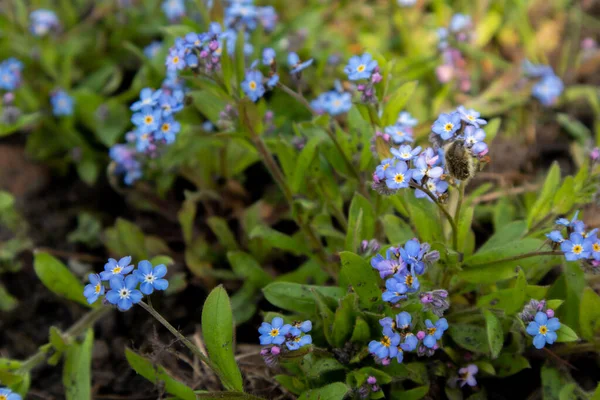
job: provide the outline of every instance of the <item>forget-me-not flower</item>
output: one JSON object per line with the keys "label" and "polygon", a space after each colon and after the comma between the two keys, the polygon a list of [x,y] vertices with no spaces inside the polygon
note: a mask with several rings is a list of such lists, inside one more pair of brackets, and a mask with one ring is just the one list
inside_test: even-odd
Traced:
{"label": "forget-me-not flower", "polygon": [[167,273],[167,269],[165,265],[161,264],[155,267],[147,260],[143,260],[138,263],[138,268],[133,273],[140,283],[140,290],[143,294],[148,295],[152,294],[154,290],[165,290],[168,288],[169,282],[163,278]]}
{"label": "forget-me-not flower", "polygon": [[134,275],[125,276],[124,280],[122,276],[116,275],[109,280],[111,290],[106,293],[106,299],[112,304],[117,305],[118,309],[122,311],[126,311],[131,308],[133,304],[137,304],[141,301],[143,296],[141,292],[137,290],[138,280]]}
{"label": "forget-me-not flower", "polygon": [[527,333],[533,337],[533,345],[538,349],[542,349],[546,344],[552,344],[556,341],[557,337],[556,331],[560,328],[561,325],[558,318],[548,318],[547,314],[543,312],[537,312],[535,316],[534,321],[530,322],[526,329]]}
{"label": "forget-me-not flower", "polygon": [[286,338],[285,336],[289,333],[291,329],[291,325],[287,324],[284,325],[284,320],[280,317],[274,317],[271,323],[263,322],[258,330],[261,335],[259,338],[261,345],[265,345],[274,344],[279,345],[283,344]]}

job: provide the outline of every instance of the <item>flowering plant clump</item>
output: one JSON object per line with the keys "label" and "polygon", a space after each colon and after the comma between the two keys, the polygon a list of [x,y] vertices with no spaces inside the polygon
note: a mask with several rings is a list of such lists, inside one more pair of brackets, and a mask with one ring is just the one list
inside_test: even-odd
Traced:
{"label": "flowering plant clump", "polygon": [[598,364],[600,340],[600,248],[598,210],[600,203],[600,111],[597,86],[598,47],[590,31],[595,17],[588,4],[554,2],[549,9],[530,2],[419,0],[334,2],[316,0],[277,2],[247,0],[61,1],[58,8],[47,2],[8,1],[0,37],[0,270],[0,310],[3,316],[0,400],[17,400],[28,397],[79,399],[103,398],[244,399],[474,399],[514,397],[516,384],[522,398],[597,399],[596,372],[580,366]]}

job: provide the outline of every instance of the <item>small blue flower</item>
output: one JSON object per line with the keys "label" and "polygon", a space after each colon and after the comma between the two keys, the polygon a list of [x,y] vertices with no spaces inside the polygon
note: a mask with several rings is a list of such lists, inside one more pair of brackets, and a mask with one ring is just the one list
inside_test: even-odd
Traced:
{"label": "small blue flower", "polygon": [[585,229],[585,224],[580,220],[578,218],[579,211],[576,211],[573,217],[569,222],[569,220],[565,218],[561,218],[557,219],[555,223],[559,225],[562,225],[566,227],[571,229],[574,232],[578,233],[583,234]]}
{"label": "small blue flower", "polygon": [[404,342],[399,346],[405,351],[413,351],[417,348],[418,344],[418,339],[415,335],[411,333],[407,333],[404,338]]}
{"label": "small blue flower", "polygon": [[415,272],[419,275],[423,274],[425,266],[422,260],[424,252],[422,251],[421,246],[419,240],[412,239],[407,241],[404,246],[399,249],[402,259],[408,264],[414,268]]}
{"label": "small blue flower", "polygon": [[162,123],[157,131],[156,138],[164,140],[168,144],[174,143],[176,138],[176,134],[180,131],[181,127],[180,123],[175,120],[174,120],[172,116],[162,119]]}
{"label": "small blue flower", "polygon": [[131,121],[137,126],[142,134],[151,132],[155,130],[160,126],[161,122],[162,113],[160,109],[146,106],[144,107],[138,112],[132,115]]}
{"label": "small blue flower", "polygon": [[545,312],[537,312],[533,321],[529,323],[526,330],[528,334],[534,337],[533,341],[534,347],[541,350],[546,344],[552,344],[556,341],[557,337],[556,331],[560,328],[561,325],[558,318],[550,318],[549,320]]}
{"label": "small blue flower", "polygon": [[312,344],[312,339],[311,335],[303,335],[301,336],[296,336],[286,342],[286,347],[287,345],[288,349],[292,351],[297,350],[302,347],[306,345]]}
{"label": "small blue flower", "polygon": [[291,74],[297,74],[312,65],[314,59],[310,59],[302,63],[297,53],[292,52],[288,54],[288,64],[291,69]]}
{"label": "small blue flower", "polygon": [[438,118],[434,123],[432,127],[432,131],[437,134],[440,135],[443,140],[447,140],[451,138],[454,134],[461,126],[461,116],[458,112],[454,112],[449,114],[441,114]]}
{"label": "small blue flower", "polygon": [[1,390],[0,388],[0,399],[3,400],[22,400],[22,396],[16,393],[15,393],[10,389],[6,388],[2,388]]}
{"label": "small blue flower", "polygon": [[137,290],[138,280],[134,275],[125,276],[124,280],[122,276],[117,275],[110,279],[110,286],[111,290],[106,293],[106,298],[108,302],[114,305],[117,305],[118,309],[122,311],[126,311],[131,308],[133,304],[137,304],[141,301],[143,296],[141,292]]}
{"label": "small blue flower", "polygon": [[483,130],[472,125],[470,125],[465,128],[464,133],[464,140],[467,146],[471,147],[477,143],[482,142],[485,138],[486,134]]}
{"label": "small blue flower", "polygon": [[404,311],[396,315],[396,325],[397,329],[402,330],[408,330],[412,328],[412,316],[407,312]]}
{"label": "small blue flower", "polygon": [[412,169],[412,178],[421,184],[422,179],[426,176],[433,179],[438,178],[443,174],[443,168],[437,166],[432,168],[427,158],[427,154],[422,153],[415,159],[414,163],[414,167],[416,167]]}
{"label": "small blue flower", "polygon": [[138,269],[133,272],[133,274],[141,284],[140,286],[140,290],[143,294],[148,295],[152,294],[154,290],[165,290],[168,288],[169,282],[162,278],[167,274],[167,269],[165,265],[161,264],[153,268],[152,264],[146,260],[138,262]]}
{"label": "small blue flower", "polygon": [[270,89],[276,88],[275,87],[279,81],[279,75],[275,73],[276,74],[272,74],[268,79],[266,83],[266,86]]}
{"label": "small blue flower", "polygon": [[348,79],[354,81],[364,79],[369,79],[378,65],[377,61],[373,59],[369,53],[365,53],[360,56],[355,56],[351,57],[346,67],[344,68],[344,72],[348,75]]}
{"label": "small blue flower", "polygon": [[535,84],[532,88],[532,95],[536,98],[545,106],[549,106],[553,105],[564,90],[564,85],[561,79],[555,75],[544,75],[540,81]]}
{"label": "small blue flower", "polygon": [[126,145],[115,145],[110,148],[109,153],[110,158],[115,162],[117,166],[115,172],[118,175],[124,174],[124,181],[127,185],[131,185],[142,176],[141,165],[135,158],[135,150]]}
{"label": "small blue flower", "polygon": [[85,286],[83,293],[87,300],[89,304],[93,303],[100,297],[98,296],[104,295],[105,291],[105,287],[102,283],[100,276],[96,274],[89,274],[88,278],[90,283]]}
{"label": "small blue flower", "polygon": [[388,168],[385,172],[386,186],[391,189],[399,189],[408,187],[411,179],[412,171],[408,169],[406,162],[402,161],[398,161],[395,165]]}
{"label": "small blue flower", "polygon": [[182,70],[186,67],[185,59],[185,55],[184,51],[176,49],[171,49],[167,57],[166,63],[167,71],[172,72]]}
{"label": "small blue flower", "polygon": [[458,32],[462,30],[467,29],[471,26],[471,18],[470,16],[459,13],[452,15],[452,17],[449,26],[450,31],[454,32]]}
{"label": "small blue flower", "polygon": [[149,58],[150,59],[152,59],[157,56],[157,55],[160,51],[162,47],[162,42],[160,41],[154,41],[145,47],[143,51],[145,56]]}
{"label": "small blue flower", "polygon": [[265,88],[262,82],[264,77],[260,71],[253,70],[248,72],[247,73],[245,79],[241,85],[244,92],[251,100],[255,102],[263,96],[265,92]]}
{"label": "small blue flower", "polygon": [[276,54],[275,50],[272,48],[265,48],[262,53],[262,61],[263,65],[268,66],[269,66],[275,62],[275,58]]}
{"label": "small blue flower", "polygon": [[535,64],[531,63],[528,59],[522,62],[522,68],[524,72],[527,76],[536,78],[548,75],[555,75],[554,71],[553,71],[552,67],[548,66],[549,65]]}
{"label": "small blue flower", "polygon": [[384,328],[389,327],[389,328],[394,329],[395,327],[395,323],[393,319],[389,317],[385,317],[381,319],[380,318],[379,322],[383,329]]}
{"label": "small blue flower", "polygon": [[166,0],[162,3],[161,7],[163,11],[166,16],[170,21],[174,21],[179,19],[185,16],[185,12],[186,12],[184,0]]}
{"label": "small blue flower", "polygon": [[421,147],[419,145],[413,149],[410,145],[403,145],[398,148],[399,149],[393,148],[390,149],[391,153],[398,159],[405,161],[409,161],[418,156],[421,151]]}
{"label": "small blue flower", "polygon": [[162,93],[161,89],[155,91],[150,88],[145,88],[140,91],[140,100],[132,104],[130,108],[132,111],[136,111],[140,110],[143,106],[152,106],[156,105]]}
{"label": "small blue flower", "polygon": [[406,267],[404,263],[399,263],[398,260],[387,258],[389,259],[385,259],[379,254],[371,259],[371,265],[374,269],[378,270],[381,278],[384,279],[385,277],[390,276],[400,271]]}
{"label": "small blue flower", "polygon": [[278,16],[276,12],[274,7],[270,6],[263,7],[258,7],[258,19],[265,30],[265,31],[269,32],[273,31],[278,20]]}
{"label": "small blue flower", "polygon": [[[447,182],[438,178],[432,178],[427,180],[425,186],[434,196],[438,197],[443,194],[448,190],[449,186]],[[420,199],[421,198],[425,198],[432,203],[434,201],[423,191],[419,189],[415,189],[415,197]],[[417,271],[420,271],[421,265],[417,266]]]}
{"label": "small blue flower", "polygon": [[412,116],[409,112],[405,111],[403,111],[399,113],[398,118],[396,122],[397,124],[402,126],[413,127],[417,125],[418,124],[418,120]]}
{"label": "small blue flower", "polygon": [[574,232],[569,235],[569,240],[564,240],[561,244],[561,249],[565,255],[566,261],[573,261],[581,259],[586,259],[590,257],[592,248],[592,242],[589,238],[585,238],[579,233]]}
{"label": "small blue flower", "polygon": [[350,93],[344,92],[331,91],[327,97],[326,110],[329,115],[336,116],[348,112],[352,106],[351,97]]}
{"label": "small blue flower", "polygon": [[423,341],[424,345],[429,348],[433,348],[438,340],[440,340],[444,333],[448,328],[448,324],[446,318],[440,318],[434,325],[429,319],[425,321],[426,329],[426,335]]}
{"label": "small blue flower", "polygon": [[547,234],[546,233],[546,237],[552,241],[556,243],[561,243],[564,241],[564,237],[563,237],[561,232],[557,230],[554,230]]}
{"label": "small blue flower", "polygon": [[401,340],[400,335],[394,332],[390,327],[383,328],[383,336],[381,340],[377,341],[371,341],[368,346],[369,352],[374,355],[381,359],[388,358],[392,358],[396,356],[398,351],[398,346]]}
{"label": "small blue flower", "polygon": [[110,257],[104,268],[105,270],[100,273],[100,276],[103,281],[108,281],[115,276],[124,276],[128,274],[133,270],[134,266],[130,264],[131,260],[131,256],[127,256],[122,258],[118,261]]}
{"label": "small blue flower", "polygon": [[481,114],[473,109],[468,110],[463,106],[459,106],[456,111],[461,115],[461,120],[466,122],[466,123],[474,126],[477,128],[482,125],[486,125],[487,121],[483,119],[479,118]]}
{"label": "small blue flower", "polygon": [[401,144],[407,142],[413,142],[414,140],[412,136],[412,130],[409,126],[400,124],[396,124],[391,126],[385,127],[384,132],[389,135],[391,139],[394,144]]}
{"label": "small blue flower", "polygon": [[274,344],[279,345],[283,344],[286,338],[285,336],[289,333],[291,329],[291,325],[287,324],[284,325],[282,317],[274,317],[271,323],[263,322],[257,331],[262,335],[259,338],[261,345],[265,345]]}
{"label": "small blue flower", "polygon": [[414,273],[406,268],[400,272],[394,275],[393,279],[395,279],[401,283],[397,287],[401,289],[401,292],[408,293],[413,293],[418,291],[420,287],[420,283]]}
{"label": "small blue flower", "polygon": [[50,30],[58,28],[60,25],[58,18],[54,12],[50,10],[44,9],[39,9],[30,13],[30,30],[33,35],[40,37],[45,36]]}
{"label": "small blue flower", "polygon": [[393,158],[391,159],[384,159],[376,168],[376,169],[375,173],[378,179],[383,180],[385,177],[385,171],[391,166],[392,166],[395,160]]}
{"label": "small blue flower", "polygon": [[589,235],[588,239],[591,244],[591,258],[592,258],[597,261],[600,261],[600,239],[598,238],[596,233]]}
{"label": "small blue flower", "polygon": [[73,111],[73,99],[66,92],[62,90],[58,90],[52,94],[51,99],[50,98],[53,108],[53,114],[56,116],[68,116],[72,115]]}
{"label": "small blue flower", "polygon": [[303,333],[307,333],[311,331],[312,329],[312,323],[309,319],[305,321],[296,321],[292,324],[291,325],[292,327],[290,331],[290,334],[295,337],[300,335]]}
{"label": "small blue flower", "polygon": [[417,278],[405,269],[401,272],[388,279],[385,285],[387,290],[382,295],[382,299],[387,302],[394,304],[401,300],[405,299],[407,293],[412,293],[417,291],[419,287],[419,283]]}

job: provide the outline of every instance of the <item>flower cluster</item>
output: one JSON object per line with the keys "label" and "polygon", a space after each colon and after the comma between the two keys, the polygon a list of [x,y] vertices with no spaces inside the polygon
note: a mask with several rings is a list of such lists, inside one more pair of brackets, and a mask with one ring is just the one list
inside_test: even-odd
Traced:
{"label": "flower cluster", "polygon": [[22,398],[20,394],[14,393],[11,389],[5,388],[0,388],[0,400],[22,400]]}
{"label": "flower cluster", "polygon": [[225,17],[225,25],[229,28],[239,31],[241,29],[252,31],[256,29],[258,25],[261,25],[265,31],[269,32],[273,30],[278,20],[278,16],[275,10],[272,6],[259,7],[254,5],[254,0],[226,0]]}
{"label": "flower cluster", "polygon": [[74,102],[72,97],[67,94],[64,90],[55,90],[51,95],[50,100],[53,110],[53,115],[58,117],[63,116],[69,116],[73,114],[73,110]]}
{"label": "flower cluster", "polygon": [[439,348],[438,341],[442,338],[443,334],[448,328],[448,324],[445,318],[441,318],[434,323],[428,319],[425,322],[425,331],[418,331],[416,335],[413,332],[412,316],[407,312],[403,311],[396,315],[395,320],[387,316],[379,321],[383,329],[381,339],[371,341],[368,346],[369,351],[375,358],[376,362],[386,365],[388,365],[394,357],[398,363],[402,363],[404,358],[404,352],[417,351],[417,355],[432,355],[435,350]]}
{"label": "flower cluster", "polygon": [[312,331],[312,323],[310,320],[304,321],[296,321],[291,324],[284,324],[282,317],[274,317],[270,323],[266,322],[262,323],[258,330],[260,335],[259,339],[262,346],[267,346],[260,351],[268,365],[274,364],[273,357],[277,357],[281,353],[284,342],[288,351],[292,351],[297,350],[304,346],[312,344],[312,337],[306,333]]}
{"label": "flower cluster", "polygon": [[10,58],[5,60],[0,63],[0,89],[8,91],[13,91],[18,88],[21,84],[21,73],[23,69],[23,64],[18,60],[14,58]]}
{"label": "flower cluster", "polygon": [[[561,251],[563,252],[567,261],[572,261],[583,260],[586,264],[590,265],[594,268],[600,267],[600,240],[598,237],[598,228],[587,231],[584,222],[578,219],[579,210],[577,211],[571,220],[564,218],[560,218],[555,221],[558,228],[545,235],[556,247],[560,246]],[[566,231],[566,237],[563,236],[563,231]]]}
{"label": "flower cluster", "polygon": [[417,119],[413,118],[409,112],[401,111],[395,124],[385,127],[383,135],[379,132],[375,134],[382,137],[387,142],[392,142],[393,144],[398,145],[405,143],[410,143],[414,141],[413,134],[413,128],[417,125],[418,121]]}
{"label": "flower cluster", "polygon": [[556,103],[558,98],[564,90],[564,85],[561,79],[555,74],[553,68],[547,65],[534,64],[527,60],[525,60],[522,66],[524,74],[529,78],[538,79],[538,81],[533,85],[531,94],[545,106],[550,106]]}
{"label": "flower cluster", "polygon": [[528,334],[534,337],[533,344],[538,349],[544,348],[545,344],[553,344],[557,338],[556,330],[560,329],[560,322],[555,316],[554,310],[547,308],[547,304],[545,300],[538,301],[532,298],[519,315],[519,318],[526,324],[528,324],[526,331]]}
{"label": "flower cluster", "polygon": [[375,89],[374,85],[381,82],[382,78],[377,61],[373,59],[369,53],[364,53],[363,55],[351,57],[347,65],[345,66],[344,71],[347,75],[349,80],[362,82],[358,84],[357,89],[361,94],[361,101],[364,103],[373,103],[377,102]]}
{"label": "flower cluster", "polygon": [[320,95],[310,103],[312,109],[318,114],[328,114],[332,116],[343,114],[348,112],[352,106],[352,98],[350,93],[336,90],[331,90]]}
{"label": "flower cluster", "polygon": [[[474,110],[468,110],[461,106],[455,112],[447,114],[441,114],[432,126],[432,134],[430,139],[435,148],[428,148],[422,151],[420,146],[413,148],[409,145],[402,145],[398,148],[390,148],[393,157],[382,161],[373,174],[373,189],[383,194],[392,194],[403,188],[413,187],[417,189],[415,193],[417,198],[439,199],[444,200],[449,186],[447,176],[462,180],[470,178],[474,172],[474,166],[473,157],[480,159],[488,153],[488,148],[484,140],[485,132],[479,127],[488,123]],[[440,147],[446,145],[445,150]]]}
{"label": "flower cluster", "polygon": [[366,399],[370,398],[370,394],[376,392],[380,391],[380,387],[377,384],[377,379],[373,376],[369,376],[366,380],[356,391],[360,399]]}
{"label": "flower cluster", "polygon": [[44,9],[39,9],[30,13],[30,32],[34,35],[40,37],[47,35],[51,31],[56,31],[60,29],[60,22],[58,18],[54,12],[50,10]]}
{"label": "flower cluster", "polygon": [[470,16],[458,13],[453,15],[448,28],[439,28],[437,32],[438,40],[438,47],[442,54],[443,64],[436,68],[436,74],[440,83],[446,83],[456,77],[460,90],[465,92],[471,89],[471,81],[469,71],[468,73],[466,62],[461,52],[452,46],[452,42],[469,42],[472,38],[473,24]]}
{"label": "flower cluster", "polygon": [[[152,294],[154,290],[167,290],[169,283],[164,277],[167,272],[166,266],[162,264],[153,267],[150,261],[144,260],[139,262],[136,270],[131,263],[131,256],[121,258],[119,261],[110,258],[104,267],[104,271],[99,274],[89,274],[89,284],[85,286],[83,293],[89,303],[91,304],[98,300],[99,296],[105,295],[106,301],[111,304],[116,305],[119,310],[125,311],[131,308],[133,304],[139,303],[142,299],[143,295],[148,295]],[[108,288],[105,287],[104,282],[108,282]]]}
{"label": "flower cluster", "polygon": [[161,7],[164,13],[168,20],[172,22],[177,21],[184,17],[186,12],[185,4],[184,0],[166,0],[162,3]]}

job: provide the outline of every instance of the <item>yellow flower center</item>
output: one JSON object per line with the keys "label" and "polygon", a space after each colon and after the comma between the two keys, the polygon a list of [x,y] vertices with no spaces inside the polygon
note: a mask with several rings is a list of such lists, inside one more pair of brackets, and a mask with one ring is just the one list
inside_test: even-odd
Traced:
{"label": "yellow flower center", "polygon": [[408,286],[412,286],[414,280],[412,276],[412,274],[411,276],[410,274],[406,276],[405,281],[405,282]]}
{"label": "yellow flower center", "polygon": [[363,72],[366,68],[367,67],[363,64],[362,64],[358,66],[357,69],[358,72]]}
{"label": "yellow flower center", "polygon": [[432,327],[431,328],[427,328],[427,334],[430,335],[434,335],[437,329],[438,328]]}
{"label": "yellow flower center", "polygon": [[168,132],[170,128],[170,124],[166,123],[164,123],[161,128],[162,131],[164,132]]}
{"label": "yellow flower center", "polygon": [[101,292],[101,287],[102,287],[100,283],[98,283],[95,287],[95,293],[97,294]]}
{"label": "yellow flower center", "polygon": [[255,81],[251,81],[250,83],[249,81],[249,86],[251,90],[255,90],[257,86],[256,82]]}
{"label": "yellow flower center", "polygon": [[0,395],[0,400],[7,400],[7,396],[5,395]]}
{"label": "yellow flower center", "polygon": [[543,335],[545,335],[548,331],[547,327],[545,325],[541,325],[539,328],[539,333]]}
{"label": "yellow flower center", "polygon": [[173,60],[172,60],[174,64],[178,64],[180,60],[178,56],[173,57]]}
{"label": "yellow flower center", "polygon": [[274,337],[278,336],[279,334],[279,329],[273,328],[270,333],[271,336]]}
{"label": "yellow flower center", "polygon": [[299,342],[301,340],[301,336],[298,336],[294,338],[294,340],[295,342]]}
{"label": "yellow flower center", "polygon": [[144,120],[145,124],[146,124],[150,125],[149,124],[153,123],[153,117],[148,115],[149,116],[146,116]]}
{"label": "yellow flower center", "polygon": [[574,254],[578,254],[582,253],[583,249],[584,248],[580,245],[577,244],[573,246],[572,251]]}
{"label": "yellow flower center", "polygon": [[595,252],[600,252],[600,243],[594,243],[592,246],[592,250]]}
{"label": "yellow flower center", "polygon": [[122,270],[122,268],[121,267],[117,265],[117,266],[113,268],[112,272],[114,273],[112,274],[119,274]]}
{"label": "yellow flower center", "polygon": [[341,101],[339,100],[334,100],[333,103],[335,107],[340,107],[341,105]]}
{"label": "yellow flower center", "polygon": [[397,132],[398,135],[402,137],[403,136],[405,135],[403,131],[402,132],[401,130]]}
{"label": "yellow flower center", "polygon": [[451,123],[447,123],[446,125],[445,123],[444,130],[447,131],[448,131],[448,132],[452,130],[454,125]]}
{"label": "yellow flower center", "polygon": [[402,174],[396,174],[394,177],[394,181],[399,184],[404,182],[404,175]]}
{"label": "yellow flower center", "polygon": [[468,119],[471,121],[474,121],[475,119],[475,117],[471,115],[468,115],[467,118]]}
{"label": "yellow flower center", "polygon": [[383,346],[388,347],[392,346],[391,345],[391,341],[389,337],[384,335],[380,342]]}
{"label": "yellow flower center", "polygon": [[385,171],[387,170],[387,168],[391,165],[388,163],[384,164],[383,164],[382,168],[384,172]]}

